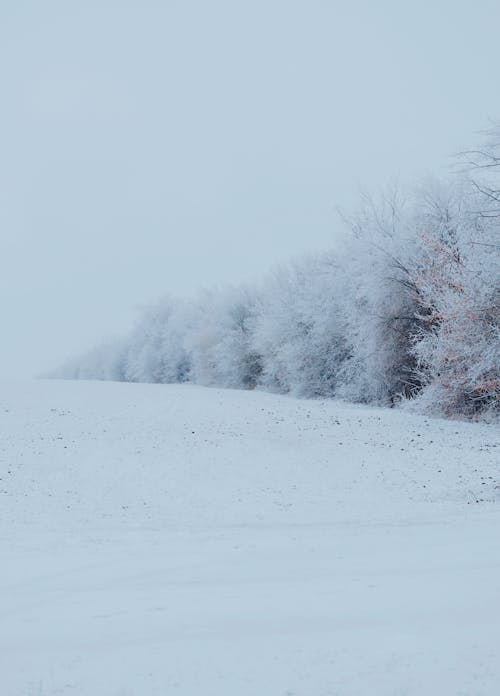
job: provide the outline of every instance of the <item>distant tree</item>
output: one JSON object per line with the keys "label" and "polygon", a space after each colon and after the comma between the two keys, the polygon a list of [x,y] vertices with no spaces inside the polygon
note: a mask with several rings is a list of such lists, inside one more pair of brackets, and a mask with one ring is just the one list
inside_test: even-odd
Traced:
{"label": "distant tree", "polygon": [[153,382],[169,383],[186,381],[189,375],[190,367],[189,357],[184,346],[185,323],[187,314],[185,310],[185,303],[166,297],[144,309],[135,328],[128,338],[128,348],[125,367],[125,377],[127,381],[138,382]]}
{"label": "distant tree", "polygon": [[251,344],[250,334],[257,303],[256,291],[247,286],[207,290],[199,296],[193,305],[193,320],[185,340],[185,344],[190,356],[191,364],[191,379],[201,384],[235,388],[252,388],[256,386],[262,369],[259,354]]}
{"label": "distant tree", "polygon": [[258,309],[252,328],[252,341],[255,351],[262,357],[262,373],[259,382],[264,387],[275,391],[288,392],[301,396],[331,396],[335,393],[338,370],[350,351],[345,341],[345,333],[339,299],[341,289],[339,264],[334,255],[326,253],[304,259],[276,271],[263,286]]}

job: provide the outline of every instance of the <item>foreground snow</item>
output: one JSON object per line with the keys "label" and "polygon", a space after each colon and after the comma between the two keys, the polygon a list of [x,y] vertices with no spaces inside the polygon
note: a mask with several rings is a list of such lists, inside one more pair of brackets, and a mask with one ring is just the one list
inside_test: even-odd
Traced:
{"label": "foreground snow", "polygon": [[0,496],[1,506],[0,579],[0,693],[10,696],[150,696],[320,696],[372,694],[500,694],[500,570],[498,465],[500,458],[500,436],[495,427],[444,421],[330,402],[304,401],[262,393],[211,390],[198,387],[75,382],[1,383],[0,388]]}

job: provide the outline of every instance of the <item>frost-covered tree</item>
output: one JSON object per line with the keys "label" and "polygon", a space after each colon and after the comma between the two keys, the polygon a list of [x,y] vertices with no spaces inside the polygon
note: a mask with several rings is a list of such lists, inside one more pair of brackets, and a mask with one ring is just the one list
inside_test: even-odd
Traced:
{"label": "frost-covered tree", "polygon": [[268,389],[293,393],[300,396],[332,396],[335,392],[338,370],[350,351],[346,343],[342,317],[338,298],[341,291],[339,263],[333,254],[322,254],[299,261],[277,271],[264,286],[252,331],[255,350],[262,358],[262,375],[258,383]]}
{"label": "frost-covered tree", "polygon": [[491,210],[490,201],[482,192],[475,190],[454,197],[432,196],[421,209],[420,253],[414,261],[412,273],[418,295],[421,329],[416,337],[414,351],[421,368],[422,381],[425,387],[420,399],[427,409],[437,410],[449,415],[473,415],[487,411],[498,411],[500,406],[500,250],[498,244],[500,219],[493,215],[485,215],[484,210]]}
{"label": "frost-covered tree", "polygon": [[144,309],[134,330],[129,337],[125,368],[125,380],[135,382],[158,382],[163,383],[182,382],[187,380],[190,372],[190,362],[188,354],[184,346],[184,338],[187,330],[188,312],[186,303],[166,297],[160,301]]}
{"label": "frost-covered tree", "polygon": [[340,369],[338,395],[350,400],[372,403],[390,404],[402,397],[411,396],[418,390],[420,385],[416,370],[416,361],[412,351],[414,335],[418,329],[417,308],[410,270],[411,260],[415,254],[416,242],[412,217],[412,202],[401,197],[396,189],[377,202],[365,195],[357,212],[347,219],[351,233],[346,239],[341,253],[343,272],[341,299],[345,320],[346,342],[351,347],[349,357]]}
{"label": "frost-covered tree", "polygon": [[198,383],[206,385],[216,385],[233,388],[254,388],[261,373],[261,363],[260,356],[251,345],[251,328],[256,312],[256,292],[247,286],[234,288],[212,289],[201,294],[193,306],[191,327],[186,336],[185,344],[190,356],[191,364],[191,378]]}
{"label": "frost-covered tree", "polygon": [[337,393],[351,400],[382,403],[420,395],[420,402],[448,414],[469,414],[498,406],[498,369],[500,362],[498,331],[499,256],[493,240],[498,234],[497,220],[475,212],[481,203],[477,193],[457,182],[441,184],[435,182],[424,185],[404,204],[393,195],[376,205],[368,198],[350,223],[354,233],[343,254],[348,271],[345,277],[347,330],[346,339],[352,347],[351,356],[341,369]]}

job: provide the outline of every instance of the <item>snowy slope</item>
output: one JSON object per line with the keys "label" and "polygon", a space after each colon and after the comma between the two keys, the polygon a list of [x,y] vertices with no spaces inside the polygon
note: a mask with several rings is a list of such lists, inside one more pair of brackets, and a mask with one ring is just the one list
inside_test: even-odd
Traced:
{"label": "snowy slope", "polygon": [[42,381],[0,384],[0,499],[1,503],[0,580],[0,693],[9,696],[138,696],[178,694],[184,696],[330,696],[334,694],[500,694],[500,434],[493,426],[435,420],[394,411],[353,406],[327,401],[301,401],[265,393],[206,389],[194,386]]}

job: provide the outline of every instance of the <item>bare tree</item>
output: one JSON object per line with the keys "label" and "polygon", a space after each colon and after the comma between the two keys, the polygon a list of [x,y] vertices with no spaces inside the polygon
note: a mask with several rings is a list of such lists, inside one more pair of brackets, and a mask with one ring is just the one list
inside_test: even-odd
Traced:
{"label": "bare tree", "polygon": [[479,200],[483,205],[475,212],[483,218],[495,218],[500,217],[500,122],[493,124],[492,128],[484,132],[484,141],[481,147],[461,153],[461,157],[465,161],[468,168],[472,173],[472,186],[479,195]]}

